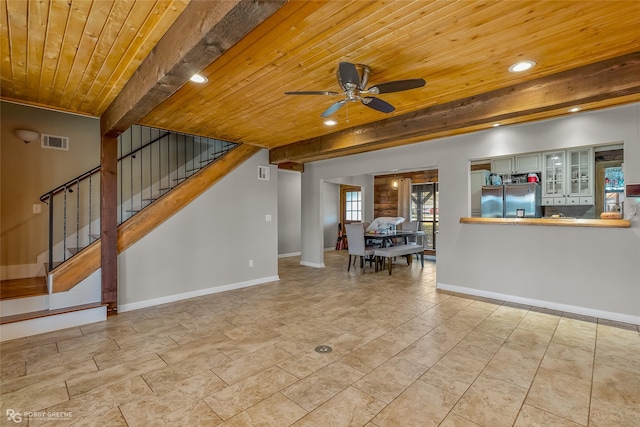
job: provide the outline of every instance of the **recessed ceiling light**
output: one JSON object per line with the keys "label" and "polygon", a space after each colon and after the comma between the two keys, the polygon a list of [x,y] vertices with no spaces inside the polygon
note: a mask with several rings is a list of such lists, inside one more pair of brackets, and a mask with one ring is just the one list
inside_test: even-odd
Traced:
{"label": "recessed ceiling light", "polygon": [[568,110],[571,113],[573,113],[581,111],[583,109],[580,107],[573,107]]}
{"label": "recessed ceiling light", "polygon": [[492,124],[492,127],[497,127],[501,126],[501,123],[496,123]]}
{"label": "recessed ceiling light", "polygon": [[337,123],[337,121],[330,119],[328,120],[326,120],[322,123],[326,126],[335,126]]}
{"label": "recessed ceiling light", "polygon": [[521,61],[514,64],[509,67],[509,71],[514,73],[517,72],[522,72],[531,69],[537,64],[533,61],[527,60],[525,61]]}
{"label": "recessed ceiling light", "polygon": [[193,82],[198,83],[204,83],[208,81],[209,80],[205,77],[199,74],[195,74],[189,79]]}

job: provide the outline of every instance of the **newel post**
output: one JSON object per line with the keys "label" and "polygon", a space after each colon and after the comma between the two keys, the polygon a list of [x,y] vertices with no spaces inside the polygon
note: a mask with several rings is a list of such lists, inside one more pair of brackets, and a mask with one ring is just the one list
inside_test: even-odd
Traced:
{"label": "newel post", "polygon": [[101,260],[101,302],[108,305],[107,310],[108,314],[117,314],[117,281],[118,273],[117,258],[118,254],[117,247],[118,232],[117,227],[117,138],[103,135],[101,139],[100,195],[101,201],[100,208]]}

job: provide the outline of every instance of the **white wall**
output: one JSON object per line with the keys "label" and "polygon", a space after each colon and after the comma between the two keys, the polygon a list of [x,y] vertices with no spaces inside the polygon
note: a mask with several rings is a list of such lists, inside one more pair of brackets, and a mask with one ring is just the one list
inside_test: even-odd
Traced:
{"label": "white wall", "polygon": [[301,246],[301,173],[282,170],[278,170],[278,255],[300,254]]}
{"label": "white wall", "polygon": [[[277,263],[278,213],[277,206],[278,174],[272,165],[271,181],[257,181],[258,165],[268,165],[268,152],[264,149],[245,162],[191,203],[119,256],[118,294],[120,312],[189,297],[277,280]],[[272,220],[267,223],[265,215],[271,215]],[[249,260],[253,260],[253,267],[249,267]]]}
{"label": "white wall", "polygon": [[[573,115],[562,118],[520,125],[509,126],[395,148],[306,164],[302,179],[303,227],[301,260],[304,265],[323,266],[321,235],[323,192],[321,182],[344,176],[347,171],[353,175],[367,175],[394,169],[421,169],[438,168],[441,211],[437,261],[437,281],[439,287],[636,323],[640,323],[640,215],[632,220],[632,229],[577,228],[459,224],[459,218],[469,215],[469,161],[503,155],[623,142],[625,153],[625,178],[628,183],[640,183],[640,103],[626,106]],[[627,215],[635,208],[628,202],[626,207]]]}
{"label": "white wall", "polygon": [[340,186],[337,184],[324,182],[324,198],[322,219],[323,221],[323,245],[324,249],[335,248],[338,234],[338,224],[340,221]]}

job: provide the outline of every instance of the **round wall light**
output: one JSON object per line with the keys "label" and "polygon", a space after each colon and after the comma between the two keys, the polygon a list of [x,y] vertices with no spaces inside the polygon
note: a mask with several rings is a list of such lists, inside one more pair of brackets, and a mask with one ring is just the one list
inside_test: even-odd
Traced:
{"label": "round wall light", "polygon": [[26,143],[29,143],[33,141],[38,139],[41,135],[39,133],[34,131],[23,129],[16,129],[14,132],[17,137],[21,140]]}

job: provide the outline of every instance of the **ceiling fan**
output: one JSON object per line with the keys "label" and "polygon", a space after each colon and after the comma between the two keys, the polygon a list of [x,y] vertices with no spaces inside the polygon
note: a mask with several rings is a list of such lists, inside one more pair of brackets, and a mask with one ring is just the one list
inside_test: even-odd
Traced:
{"label": "ceiling fan", "polygon": [[[375,110],[386,113],[390,113],[394,111],[395,107],[382,99],[367,95],[374,94],[374,95],[408,90],[423,87],[426,83],[424,79],[412,79],[393,81],[376,85],[365,89],[371,69],[367,65],[357,64],[357,65],[347,62],[340,62],[337,72],[337,80],[344,92],[346,98],[333,104],[322,113],[320,117],[328,117],[337,111],[348,102],[355,102],[359,101],[366,106]],[[317,95],[338,96],[339,92],[323,91],[295,91],[293,92],[284,92],[288,95]]]}

